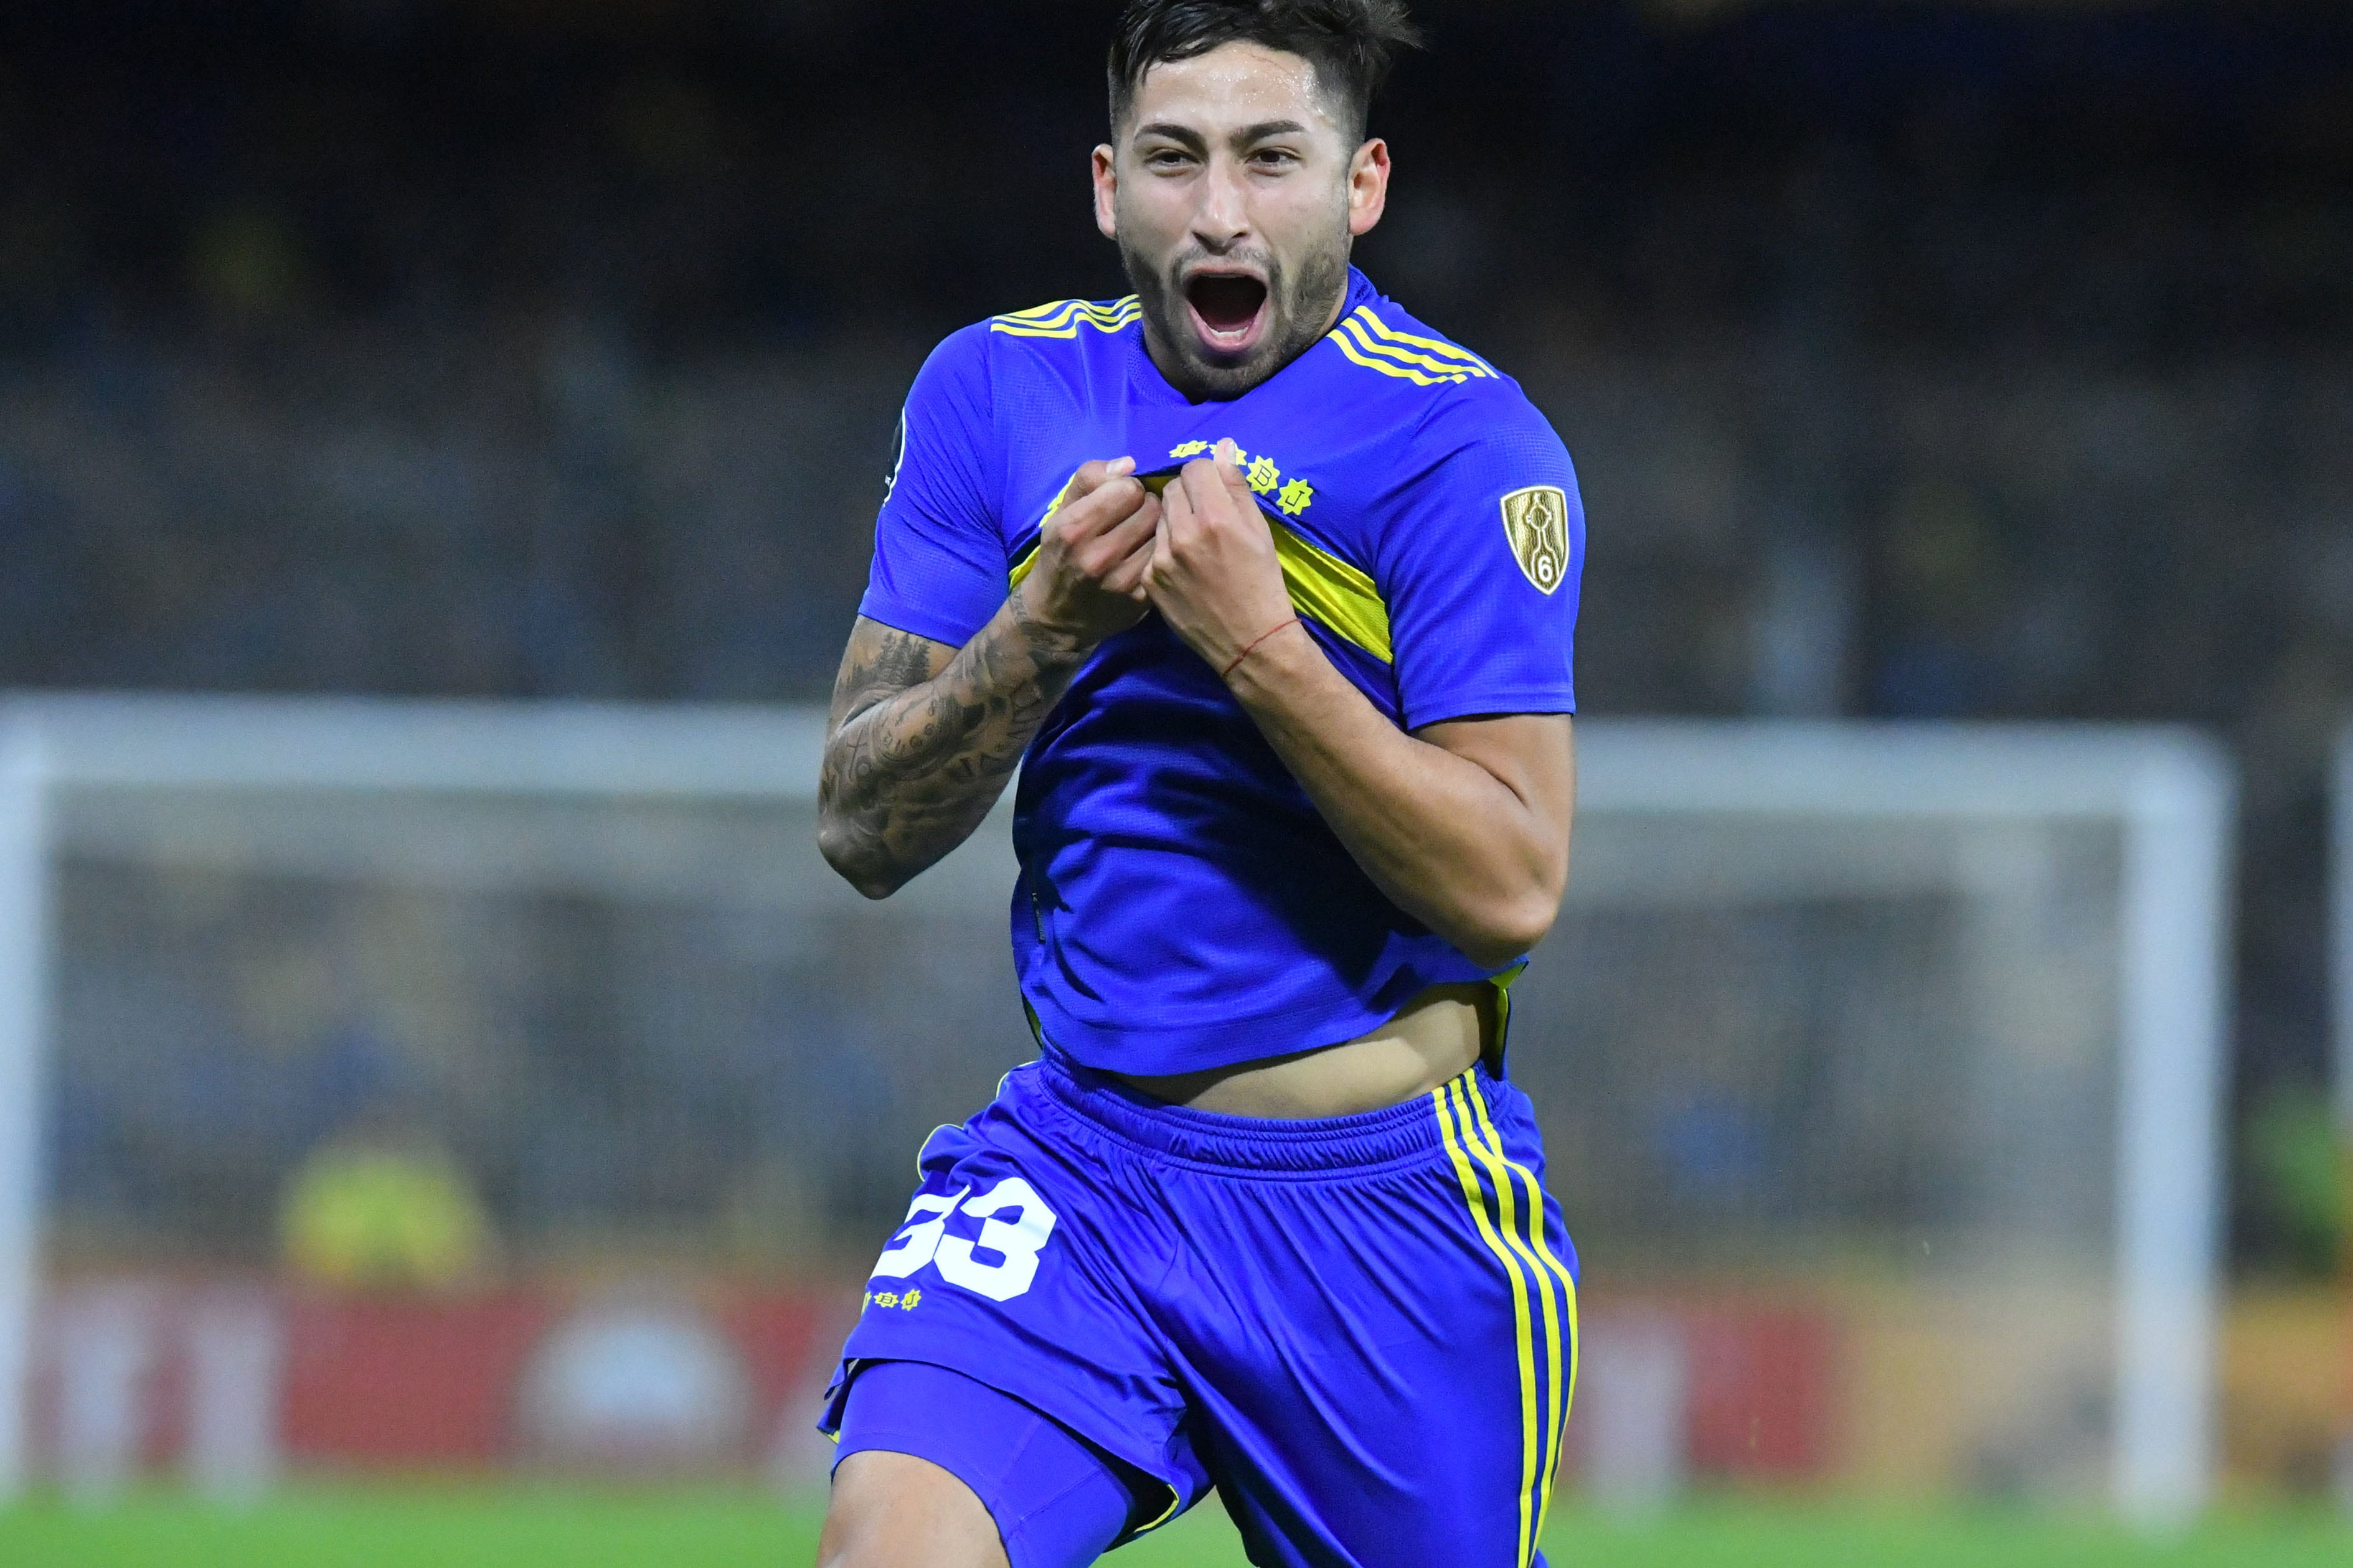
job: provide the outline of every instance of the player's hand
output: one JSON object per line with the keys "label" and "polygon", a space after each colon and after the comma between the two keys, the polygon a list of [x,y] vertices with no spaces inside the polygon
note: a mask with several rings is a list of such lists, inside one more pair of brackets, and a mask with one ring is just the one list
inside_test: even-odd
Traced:
{"label": "player's hand", "polygon": [[1230,441],[1220,441],[1213,457],[1191,461],[1164,490],[1161,521],[1145,583],[1152,604],[1184,641],[1220,673],[1229,670],[1244,650],[1294,616],[1270,528],[1236,462],[1237,450]]}
{"label": "player's hand", "polygon": [[1087,648],[1135,624],[1149,608],[1143,585],[1162,513],[1161,502],[1134,478],[1133,458],[1083,464],[1073,480],[1070,495],[1043,524],[1036,563],[1015,592],[1024,619],[1077,648]]}

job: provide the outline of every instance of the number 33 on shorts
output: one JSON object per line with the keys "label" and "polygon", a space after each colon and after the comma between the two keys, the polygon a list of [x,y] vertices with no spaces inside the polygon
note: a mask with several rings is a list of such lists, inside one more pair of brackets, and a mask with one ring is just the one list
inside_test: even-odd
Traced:
{"label": "number 33 on shorts", "polygon": [[[947,1282],[1000,1302],[1018,1297],[1029,1289],[1037,1275],[1039,1255],[1057,1224],[1057,1215],[1025,1180],[1013,1175],[967,1201],[968,1185],[951,1194],[918,1194],[913,1201],[904,1222],[871,1272],[875,1278],[907,1278],[929,1265]],[[947,1216],[960,1208],[963,1214],[983,1220],[977,1240],[946,1234]],[[978,1252],[998,1253],[1002,1262],[982,1261]]]}

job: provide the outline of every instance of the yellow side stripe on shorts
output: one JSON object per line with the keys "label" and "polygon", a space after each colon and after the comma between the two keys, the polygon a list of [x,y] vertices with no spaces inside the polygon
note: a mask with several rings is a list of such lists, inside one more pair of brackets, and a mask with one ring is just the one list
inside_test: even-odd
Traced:
{"label": "yellow side stripe on shorts", "polygon": [[[1503,1266],[1511,1284],[1516,1333],[1523,1417],[1523,1471],[1519,1498],[1517,1568],[1527,1568],[1534,1552],[1532,1500],[1539,1477],[1535,1374],[1526,1282],[1510,1249],[1501,1241],[1488,1214],[1483,1192],[1463,1147],[1471,1139],[1469,1116],[1456,1102],[1450,1115],[1450,1096],[1460,1093],[1460,1079],[1430,1091],[1440,1131],[1480,1236]],[[1460,1138],[1451,1115],[1462,1116]]]}
{"label": "yellow side stripe on shorts", "polygon": [[[1552,1251],[1546,1235],[1542,1193],[1533,1173],[1509,1157],[1493,1125],[1474,1077],[1466,1089],[1486,1144],[1519,1180],[1525,1192],[1528,1216],[1527,1234],[1545,1268],[1558,1284],[1567,1310],[1569,1343],[1568,1373],[1565,1390],[1560,1376],[1558,1329],[1553,1318],[1553,1296],[1548,1288],[1544,1294],[1550,1354],[1548,1451],[1544,1468],[1543,1491],[1538,1510],[1537,1534],[1540,1541],[1548,1512],[1567,1421],[1573,1406],[1578,1363],[1580,1333],[1574,1277]],[[1511,1230],[1509,1203],[1505,1206],[1507,1234]]]}
{"label": "yellow side stripe on shorts", "polygon": [[[1471,1144],[1486,1167],[1499,1201],[1502,1235],[1537,1283],[1545,1331],[1546,1405],[1545,1460],[1538,1474],[1546,1486],[1557,1455],[1561,1432],[1562,1361],[1558,1309],[1546,1273],[1521,1230],[1512,1178],[1475,1079],[1456,1084],[1465,1104],[1461,1112]],[[1528,1206],[1531,1229],[1542,1224],[1541,1199],[1531,1191]],[[1549,1499],[1538,1487],[1537,1531],[1539,1540]]]}

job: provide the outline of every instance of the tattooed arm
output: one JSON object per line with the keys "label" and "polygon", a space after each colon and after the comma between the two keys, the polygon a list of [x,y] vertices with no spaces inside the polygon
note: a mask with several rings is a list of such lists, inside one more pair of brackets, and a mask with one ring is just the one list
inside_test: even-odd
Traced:
{"label": "tattooed arm", "polygon": [[1133,477],[1133,460],[1087,464],[1043,531],[1036,564],[987,624],[961,650],[860,617],[838,676],[820,783],[819,847],[831,866],[869,899],[886,898],[961,843],[986,817],[1030,741],[1096,643],[1134,623],[1145,612],[1143,576],[1151,558],[1160,504]]}

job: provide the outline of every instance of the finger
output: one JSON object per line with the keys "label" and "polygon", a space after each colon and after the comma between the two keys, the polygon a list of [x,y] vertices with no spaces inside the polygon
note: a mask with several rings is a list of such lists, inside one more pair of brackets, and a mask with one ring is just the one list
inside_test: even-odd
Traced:
{"label": "finger", "polygon": [[1056,500],[1055,515],[1060,515],[1104,488],[1132,475],[1135,465],[1132,456],[1110,459],[1093,459],[1082,464]]}
{"label": "finger", "polygon": [[1147,536],[1126,556],[1106,572],[1099,582],[1103,592],[1133,597],[1143,589],[1148,573],[1159,547],[1158,534]]}
{"label": "finger", "polygon": [[1110,573],[1135,553],[1149,547],[1159,527],[1161,509],[1159,501],[1147,495],[1136,511],[1094,538],[1085,542],[1072,557],[1083,573],[1108,586]]}
{"label": "finger", "polygon": [[1197,524],[1195,500],[1190,482],[1193,468],[1201,465],[1194,464],[1183,470],[1176,480],[1166,487],[1162,495],[1163,527],[1159,531],[1172,540],[1189,538]]}
{"label": "finger", "polygon": [[1237,473],[1228,464],[1204,459],[1198,466],[1198,472],[1191,474],[1187,499],[1195,517],[1206,527],[1213,523],[1230,527],[1256,510],[1246,482],[1229,477]]}
{"label": "finger", "polygon": [[1158,497],[1153,497],[1121,531],[1123,543],[1126,542],[1129,530],[1134,530],[1133,543],[1107,576],[1131,571],[1137,579],[1152,559],[1165,527],[1165,510]]}
{"label": "finger", "polygon": [[1198,490],[1193,498],[1197,512],[1220,517],[1228,526],[1247,533],[1252,531],[1267,531],[1266,516],[1258,504],[1258,498],[1241,471],[1228,462],[1204,463]]}
{"label": "finger", "polygon": [[1226,491],[1244,505],[1254,509],[1257,503],[1255,494],[1247,477],[1238,463],[1220,461],[1216,467],[1216,472]]}
{"label": "finger", "polygon": [[1210,458],[1199,458],[1187,465],[1180,475],[1189,510],[1196,518],[1200,517],[1206,508],[1217,506],[1223,486],[1218,476],[1219,464]]}
{"label": "finger", "polygon": [[1144,584],[1148,595],[1154,595],[1175,572],[1173,518],[1176,508],[1182,501],[1180,486],[1171,485],[1164,497],[1163,523],[1155,535],[1152,552],[1145,574]]}
{"label": "finger", "polygon": [[1150,494],[1141,483],[1126,474],[1107,474],[1093,491],[1075,500],[1066,500],[1054,515],[1058,532],[1070,543],[1093,538],[1132,517]]}
{"label": "finger", "polygon": [[1136,465],[1132,456],[1105,460],[1091,460],[1082,465],[1067,489],[1065,504],[1082,499],[1109,481],[1132,475]]}

